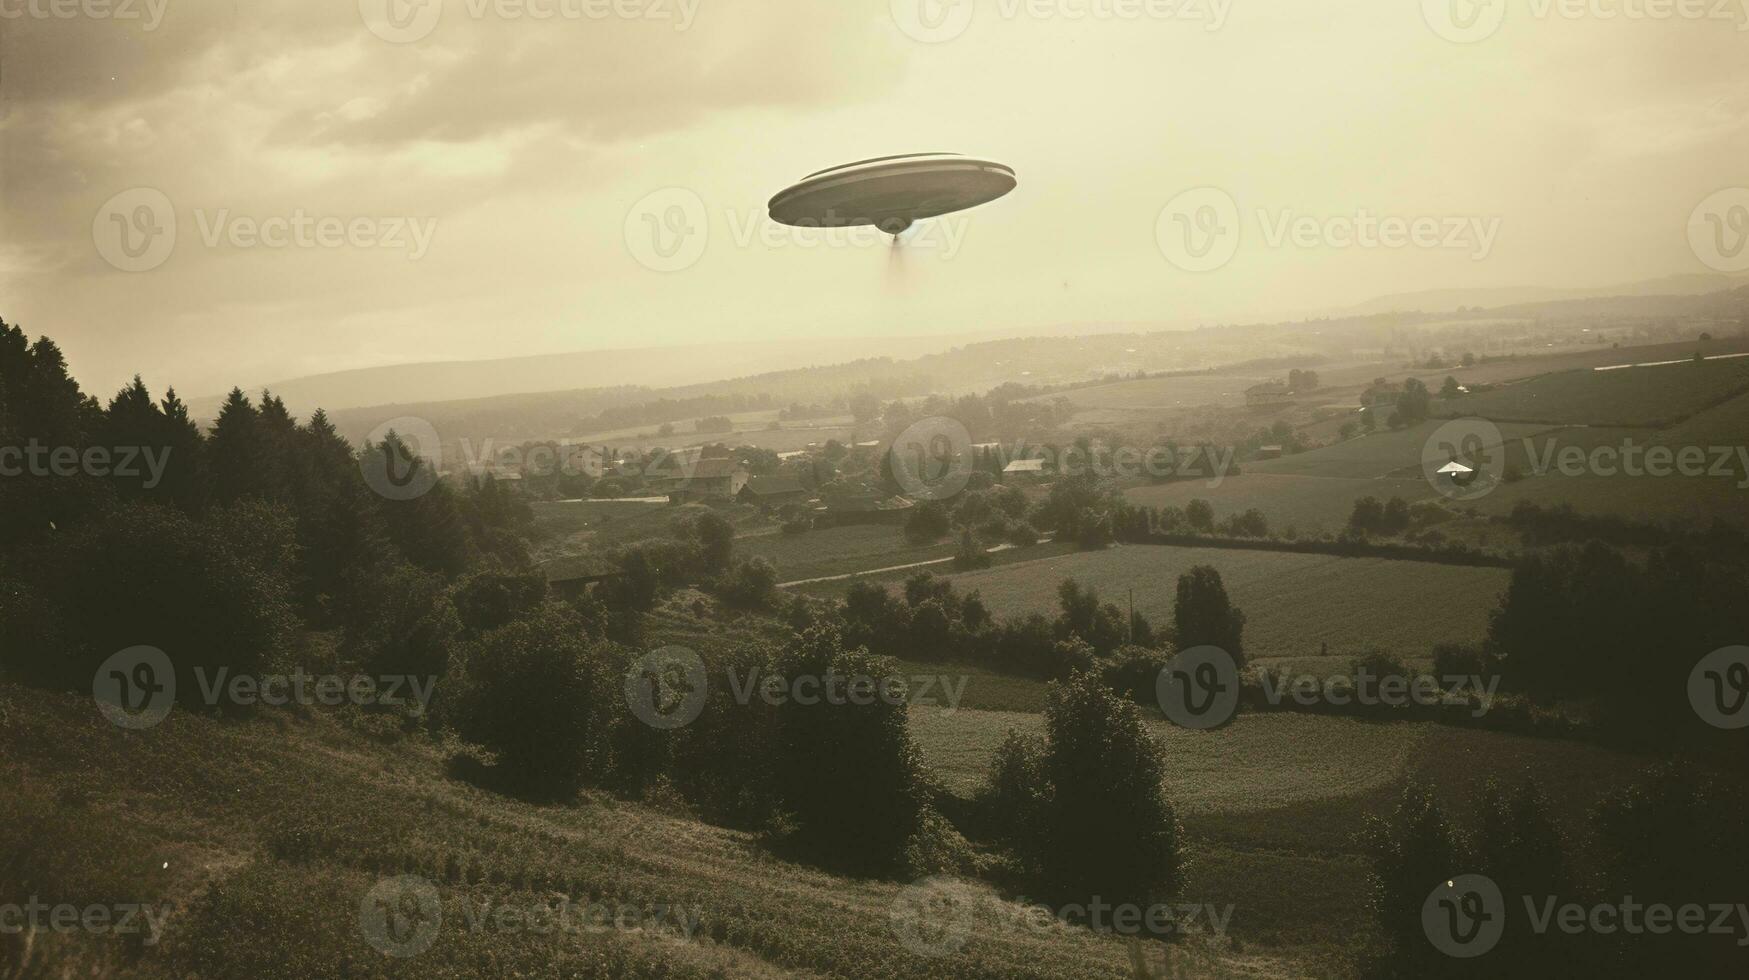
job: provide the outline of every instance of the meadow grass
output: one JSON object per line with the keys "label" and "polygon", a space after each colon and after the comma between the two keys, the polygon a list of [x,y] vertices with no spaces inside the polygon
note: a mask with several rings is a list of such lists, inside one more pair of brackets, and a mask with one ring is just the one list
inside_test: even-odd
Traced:
{"label": "meadow grass", "polygon": [[1246,652],[1252,658],[1322,655],[1350,656],[1374,645],[1410,658],[1425,657],[1436,643],[1477,643],[1486,632],[1488,616],[1510,575],[1503,569],[1260,551],[1127,544],[1102,551],[1080,552],[949,575],[962,593],[977,590],[998,618],[1038,612],[1054,617],[1058,608],[1057,587],[1069,577],[1123,607],[1129,590],[1134,589],[1136,610],[1158,623],[1171,623],[1177,578],[1195,565],[1212,565],[1221,573],[1230,597],[1247,613]]}
{"label": "meadow grass", "polygon": [[[951,956],[927,959],[902,946],[891,927],[891,910],[906,882],[847,879],[773,857],[754,837],[593,792],[565,805],[537,805],[494,794],[446,776],[444,754],[422,737],[388,740],[359,733],[342,715],[271,710],[251,719],[223,722],[178,710],[152,731],[126,732],[101,719],[88,697],[52,694],[0,685],[0,780],[14,791],[1,803],[8,826],[42,828],[28,839],[9,837],[0,866],[16,867],[28,853],[90,854],[88,869],[60,873],[57,895],[76,903],[122,900],[168,904],[174,910],[160,944],[132,949],[114,937],[48,937],[33,967],[48,975],[125,972],[133,976],[254,975],[428,977],[542,975],[629,977],[819,976],[1113,978],[1127,976],[1127,943],[1078,928],[1026,929],[1020,907],[980,885],[969,885],[994,912],[976,922],[965,947]],[[653,911],[658,906],[695,916],[698,928],[691,940],[667,929],[543,933],[469,923],[468,910],[488,901],[527,909],[567,899]],[[443,910],[433,946],[410,959],[389,958],[368,943],[359,925],[360,905],[379,880],[405,874],[422,876],[437,889]],[[1226,963],[1216,950],[1210,974],[1298,976],[1287,962],[1255,954]],[[33,882],[7,879],[5,901]]]}

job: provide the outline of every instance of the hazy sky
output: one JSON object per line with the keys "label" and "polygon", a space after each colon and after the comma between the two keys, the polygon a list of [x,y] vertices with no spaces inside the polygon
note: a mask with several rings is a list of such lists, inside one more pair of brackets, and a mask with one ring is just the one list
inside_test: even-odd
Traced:
{"label": "hazy sky", "polygon": [[[0,0],[1,165],[0,316],[59,339],[87,388],[107,395],[135,371],[192,395],[322,371],[386,363],[747,338],[976,331],[1075,322],[1175,322],[1310,311],[1421,288],[1531,284],[1586,286],[1749,264],[1749,99],[1749,39],[1741,0],[1596,0],[1592,3],[1372,0],[1322,5],[1301,0],[500,0]],[[909,151],[955,151],[998,158],[1018,171],[1020,188],[998,203],[914,230],[900,260],[874,236],[846,245],[763,228],[766,199],[804,174],[853,159]],[[1362,213],[1423,223],[1424,244],[1340,246]]]}

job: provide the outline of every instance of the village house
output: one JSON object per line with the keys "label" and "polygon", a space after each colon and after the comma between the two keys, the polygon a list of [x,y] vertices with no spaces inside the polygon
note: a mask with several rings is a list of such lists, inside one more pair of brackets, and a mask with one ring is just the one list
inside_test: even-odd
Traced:
{"label": "village house", "polygon": [[676,460],[647,472],[645,478],[653,492],[666,495],[676,502],[710,499],[734,499],[747,484],[749,477],[747,470],[736,459],[725,457],[707,457],[689,461]]}
{"label": "village house", "polygon": [[624,573],[616,564],[599,555],[581,555],[556,558],[543,563],[540,567],[550,591],[556,595],[570,599],[580,598],[594,585],[620,577]]}
{"label": "village house", "polygon": [[807,489],[794,478],[782,476],[751,476],[737,494],[737,499],[744,503],[772,509],[788,504],[805,502],[809,496]]}

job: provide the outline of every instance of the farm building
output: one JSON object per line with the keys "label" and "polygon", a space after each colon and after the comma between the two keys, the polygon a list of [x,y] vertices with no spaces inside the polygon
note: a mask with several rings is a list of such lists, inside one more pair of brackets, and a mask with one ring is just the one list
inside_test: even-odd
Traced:
{"label": "farm building", "polygon": [[654,491],[680,501],[692,499],[726,499],[736,497],[749,481],[748,471],[733,458],[717,457],[699,459],[652,471],[645,477]]}
{"label": "farm building", "polygon": [[1023,482],[1039,479],[1046,475],[1045,465],[1046,461],[1042,459],[1017,459],[1008,463],[1003,469],[1002,478],[1004,483]]}
{"label": "farm building", "polygon": [[769,508],[805,501],[809,495],[807,489],[798,481],[791,477],[775,476],[754,476],[749,478],[746,484],[736,495],[741,502]]}
{"label": "farm building", "polygon": [[576,598],[583,594],[593,585],[620,577],[623,573],[619,567],[601,556],[591,555],[581,555],[553,559],[542,564],[540,568],[545,577],[548,588],[555,594],[568,598]]}

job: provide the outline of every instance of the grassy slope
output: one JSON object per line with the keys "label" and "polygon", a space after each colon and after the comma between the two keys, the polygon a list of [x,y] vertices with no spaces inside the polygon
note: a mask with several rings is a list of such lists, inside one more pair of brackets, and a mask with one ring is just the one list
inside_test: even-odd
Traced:
{"label": "grassy slope", "polygon": [[[900,883],[844,879],[772,858],[751,837],[594,794],[567,806],[537,806],[498,796],[447,777],[439,751],[420,740],[361,733],[334,717],[271,712],[244,722],[221,722],[178,711],[153,731],[132,734],[103,722],[86,698],[0,686],[0,782],[12,789],[0,804],[7,826],[27,831],[8,840],[4,864],[22,858],[30,891],[49,901],[128,901],[177,906],[162,942],[124,965],[137,976],[250,975],[459,977],[523,975],[704,977],[781,975],[866,976],[1121,977],[1127,960],[1123,943],[1074,929],[1027,932],[1014,916],[981,918],[963,951],[944,959],[919,958],[896,941],[888,917]],[[695,913],[703,924],[694,941],[652,933],[542,933],[469,930],[462,903],[487,900],[530,906],[563,897],[648,907],[661,904]],[[410,959],[388,959],[365,943],[358,927],[359,905],[378,879],[408,872],[435,881],[443,900],[442,926],[432,949]],[[37,953],[71,972],[118,972],[126,955],[118,942],[46,936]],[[1218,961],[1193,944],[1197,975],[1281,976],[1289,971],[1271,958],[1223,952]]]}

